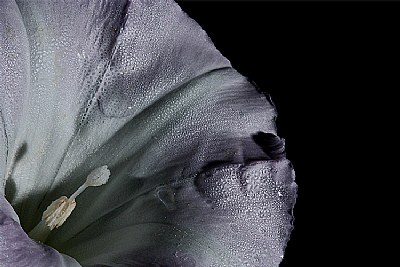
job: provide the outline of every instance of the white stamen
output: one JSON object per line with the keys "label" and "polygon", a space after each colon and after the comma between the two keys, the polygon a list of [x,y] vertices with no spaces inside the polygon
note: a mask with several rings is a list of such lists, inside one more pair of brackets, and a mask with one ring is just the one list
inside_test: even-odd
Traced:
{"label": "white stamen", "polygon": [[61,226],[67,219],[75,208],[76,204],[75,198],[84,191],[87,187],[92,186],[100,186],[104,184],[108,181],[110,175],[110,171],[106,165],[95,169],[88,175],[86,180],[84,184],[79,187],[75,193],[73,193],[68,199],[66,196],[62,196],[56,200],[51,203],[43,213],[42,219],[39,223],[34,229],[30,231],[28,235],[32,238],[41,242],[45,242],[48,236],[53,229]]}

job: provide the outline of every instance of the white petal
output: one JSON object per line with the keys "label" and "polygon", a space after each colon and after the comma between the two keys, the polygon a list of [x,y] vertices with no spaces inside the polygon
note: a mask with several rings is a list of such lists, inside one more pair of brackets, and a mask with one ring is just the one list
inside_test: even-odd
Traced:
{"label": "white petal", "polygon": [[[21,113],[19,125],[13,148],[9,153],[9,158],[13,158],[19,149],[24,148],[25,153],[19,156],[15,165],[8,163],[13,167],[12,176],[7,180],[8,197],[21,215],[21,221],[24,228],[31,229],[35,222],[29,222],[32,218],[39,220],[37,209],[42,210],[62,192],[74,190],[91,169],[98,167],[99,149],[119,130],[133,118],[137,118],[154,103],[168,99],[167,95],[183,91],[179,86],[196,77],[213,70],[229,66],[228,61],[215,50],[205,33],[174,4],[169,1],[157,4],[139,1],[128,2],[120,1],[90,2],[18,1],[24,24],[27,32],[31,59],[29,73],[30,80],[24,87],[26,98],[17,100],[24,103]],[[92,155],[96,165],[80,166]],[[167,120],[160,117],[160,123]],[[121,26],[128,17],[124,28]],[[81,172],[70,173],[76,169]]]}
{"label": "white petal", "polygon": [[[170,198],[171,192],[161,190],[165,186],[183,185],[177,202],[195,203],[205,197],[195,190],[194,180],[205,168],[228,163],[244,164],[256,160],[264,160],[261,165],[275,164],[253,140],[255,134],[262,132],[275,134],[275,110],[272,103],[231,67],[229,63],[215,48],[203,30],[172,1],[17,1],[18,5],[4,4],[4,12],[17,15],[0,17],[0,25],[12,24],[21,32],[18,38],[11,38],[5,29],[0,29],[0,39],[23,51],[22,56],[11,60],[11,64],[22,64],[20,79],[13,80],[12,90],[0,83],[0,94],[5,95],[11,90],[16,92],[7,103],[0,101],[0,109],[2,122],[0,129],[0,147],[8,152],[0,151],[0,174],[8,178],[5,190],[6,195],[20,216],[22,227],[29,232],[39,221],[42,213],[51,202],[63,195],[70,195],[83,183],[90,171],[105,164],[110,168],[111,176],[107,184],[99,188],[89,188],[77,198],[77,206],[64,225],[50,234],[48,241],[52,246],[88,264],[120,260],[126,252],[135,255],[156,253],[154,233],[165,230],[166,236],[189,226],[191,222],[176,223],[176,228],[172,228],[175,214],[161,210],[169,204],[160,200],[153,194],[165,194]],[[193,219],[201,219],[202,215],[218,218],[216,213],[201,205]],[[274,256],[281,254],[286,240],[284,235],[270,260],[275,264]],[[276,223],[283,227],[290,225],[287,210],[278,210],[285,219]],[[188,249],[204,259],[208,262],[210,254]],[[198,227],[188,234],[199,242]],[[189,216],[193,209],[182,209],[180,215]],[[204,237],[201,249],[207,240],[215,242],[215,236]],[[104,246],[104,241],[111,239],[122,241]],[[0,54],[0,62],[7,62],[6,54]],[[293,177],[286,171],[288,179],[288,186],[293,182]],[[266,207],[267,203],[248,203],[255,206]],[[234,220],[221,209],[227,220]],[[206,231],[217,231],[210,224]],[[242,251],[237,260],[245,256],[247,252]],[[129,240],[130,252],[124,248]],[[146,235],[149,240],[137,240]],[[236,238],[228,235],[230,243]],[[125,226],[117,224],[122,219]]]}
{"label": "white petal", "polygon": [[29,81],[29,46],[25,28],[18,7],[14,1],[0,1],[0,95],[0,193],[4,195],[4,187],[6,175],[6,164],[10,165],[11,159],[9,151],[15,150],[16,129],[21,115],[24,98]]}

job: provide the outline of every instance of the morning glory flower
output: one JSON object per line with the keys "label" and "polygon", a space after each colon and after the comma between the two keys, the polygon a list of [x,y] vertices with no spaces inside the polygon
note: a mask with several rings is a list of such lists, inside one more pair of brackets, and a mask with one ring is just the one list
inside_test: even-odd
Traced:
{"label": "morning glory flower", "polygon": [[205,267],[228,266],[278,266],[282,259],[292,226],[291,211],[295,202],[296,188],[292,166],[285,156],[284,141],[277,136],[275,124],[276,112],[270,99],[256,90],[247,79],[234,70],[227,59],[222,56],[199,25],[187,16],[174,1],[130,0],[82,0],[78,1],[32,0],[0,0],[0,266],[196,266]]}

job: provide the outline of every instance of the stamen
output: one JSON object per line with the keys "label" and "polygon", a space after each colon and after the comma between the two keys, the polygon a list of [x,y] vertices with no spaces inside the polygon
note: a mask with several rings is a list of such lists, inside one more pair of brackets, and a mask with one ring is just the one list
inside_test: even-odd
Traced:
{"label": "stamen", "polygon": [[79,187],[75,193],[73,193],[68,199],[66,196],[62,196],[56,200],[51,203],[43,213],[42,219],[37,226],[32,230],[28,234],[31,238],[41,242],[45,242],[48,236],[53,229],[61,226],[67,219],[75,208],[76,204],[75,198],[83,192],[87,187],[92,186],[100,186],[104,184],[108,181],[110,174],[109,168],[105,165],[95,169],[88,175],[86,180],[84,184]]}

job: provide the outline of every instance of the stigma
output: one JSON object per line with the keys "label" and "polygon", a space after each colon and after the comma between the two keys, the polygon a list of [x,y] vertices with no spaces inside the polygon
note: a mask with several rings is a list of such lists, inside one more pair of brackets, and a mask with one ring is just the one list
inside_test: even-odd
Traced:
{"label": "stigma", "polygon": [[108,182],[110,175],[110,171],[106,165],[104,165],[93,170],[87,177],[85,183],[80,186],[70,197],[62,196],[51,203],[43,213],[41,221],[28,233],[29,237],[33,239],[41,242],[45,242],[48,236],[53,229],[58,228],[66,221],[76,207],[76,199],[87,187],[94,186],[100,186]]}

